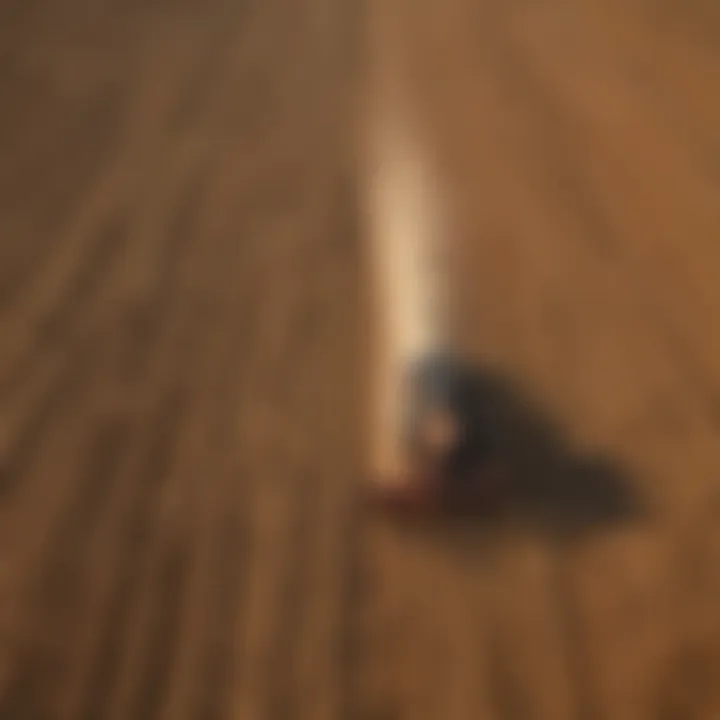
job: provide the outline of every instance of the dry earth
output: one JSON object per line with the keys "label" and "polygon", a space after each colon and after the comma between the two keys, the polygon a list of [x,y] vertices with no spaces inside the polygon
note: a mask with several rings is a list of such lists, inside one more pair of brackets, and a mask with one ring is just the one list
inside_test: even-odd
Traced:
{"label": "dry earth", "polygon": [[[707,0],[393,0],[373,5],[356,0],[64,0],[2,0],[0,15],[0,718],[10,720],[369,719],[376,720],[710,720],[720,717],[720,335],[720,18],[717,4]],[[483,380],[498,411],[519,492],[502,518],[401,529],[368,514],[360,499],[367,329],[354,143],[364,67],[381,44],[403,47],[430,128],[456,193],[463,242],[468,346],[485,367]]]}

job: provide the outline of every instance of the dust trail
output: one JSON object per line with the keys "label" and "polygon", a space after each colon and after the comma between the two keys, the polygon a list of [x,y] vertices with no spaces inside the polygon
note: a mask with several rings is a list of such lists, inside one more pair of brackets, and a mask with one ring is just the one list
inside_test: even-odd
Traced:
{"label": "dust trail", "polygon": [[392,88],[376,93],[369,108],[365,148],[365,211],[368,254],[373,287],[374,321],[378,330],[375,357],[371,462],[373,475],[384,482],[399,480],[408,469],[403,447],[403,415],[407,402],[405,391],[408,367],[417,360],[434,354],[451,352],[453,343],[450,253],[447,203],[426,135],[401,83],[395,82]]}

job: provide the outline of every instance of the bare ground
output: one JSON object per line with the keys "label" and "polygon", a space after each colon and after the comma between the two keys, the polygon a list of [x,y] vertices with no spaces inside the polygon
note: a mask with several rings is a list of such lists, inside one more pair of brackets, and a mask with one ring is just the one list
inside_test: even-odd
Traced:
{"label": "bare ground", "polygon": [[354,145],[361,79],[378,10],[358,0],[187,0],[176,2],[5,0],[0,9],[0,719],[116,720],[254,718],[706,720],[720,716],[720,357],[718,270],[720,219],[720,18],[713,2],[589,0],[392,0],[382,12],[395,13],[429,121],[459,201],[464,253],[468,346],[484,367],[482,379],[502,416],[503,438],[519,487],[504,517],[417,528],[396,528],[367,513],[360,500],[366,336]]}

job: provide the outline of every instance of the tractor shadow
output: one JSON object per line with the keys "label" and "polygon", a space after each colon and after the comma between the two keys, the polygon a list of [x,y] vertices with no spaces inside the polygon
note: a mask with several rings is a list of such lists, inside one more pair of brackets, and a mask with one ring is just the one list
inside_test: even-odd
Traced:
{"label": "tractor shadow", "polygon": [[[641,519],[647,515],[648,508],[627,471],[609,457],[602,454],[584,454],[576,450],[560,427],[549,418],[532,399],[519,391],[509,379],[490,369],[473,367],[463,369],[461,400],[464,414],[468,421],[469,439],[465,462],[474,469],[463,493],[439,522],[432,521],[435,528],[450,525],[462,527],[474,526],[485,529],[507,521],[530,530],[545,532],[557,538],[580,534]],[[482,487],[489,473],[496,477],[496,489],[487,498]]]}

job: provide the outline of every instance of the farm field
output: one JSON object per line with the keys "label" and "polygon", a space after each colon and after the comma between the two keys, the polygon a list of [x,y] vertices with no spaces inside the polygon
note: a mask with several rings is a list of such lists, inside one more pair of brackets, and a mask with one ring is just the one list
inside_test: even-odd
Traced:
{"label": "farm field", "polygon": [[[720,9],[708,0],[262,0],[146,0],[4,0],[0,5],[0,718],[10,720],[485,720],[711,720],[720,717],[720,48]],[[399,51],[457,203],[467,344],[508,422],[505,438],[518,492],[500,516],[409,527],[382,520],[363,504],[365,357],[372,319],[366,309],[356,139],[366,69],[372,58]]]}

